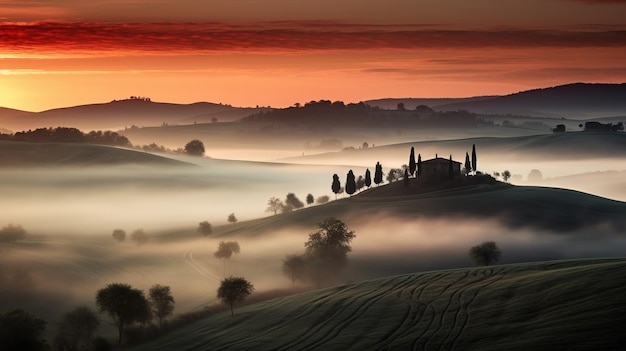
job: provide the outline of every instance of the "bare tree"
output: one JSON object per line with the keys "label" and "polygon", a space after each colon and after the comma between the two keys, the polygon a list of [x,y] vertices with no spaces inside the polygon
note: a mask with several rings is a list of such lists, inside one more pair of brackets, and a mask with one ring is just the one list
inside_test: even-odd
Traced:
{"label": "bare tree", "polygon": [[266,212],[273,212],[275,216],[279,210],[280,211],[283,207],[284,206],[281,200],[275,197],[271,197],[268,201],[267,205]]}

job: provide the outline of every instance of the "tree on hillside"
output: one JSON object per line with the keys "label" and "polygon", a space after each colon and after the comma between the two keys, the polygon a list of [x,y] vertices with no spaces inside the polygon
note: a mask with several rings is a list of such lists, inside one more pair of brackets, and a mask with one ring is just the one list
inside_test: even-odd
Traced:
{"label": "tree on hillside", "polygon": [[233,306],[235,302],[243,302],[247,296],[251,294],[254,290],[254,286],[250,282],[245,279],[241,277],[231,277],[223,279],[218,289],[217,296],[224,304],[229,305],[231,313],[231,317],[234,313]]}
{"label": "tree on hillside", "polygon": [[310,260],[311,274],[311,278],[313,282],[319,285],[331,282],[342,268],[347,264],[347,255],[352,249],[349,243],[356,237],[355,232],[347,228],[346,224],[339,220],[334,218],[330,218],[318,223],[319,230],[313,233],[309,234],[309,239],[305,244],[307,259]]}
{"label": "tree on hillside", "polygon": [[510,171],[506,170],[502,172],[502,177],[504,181],[508,183],[508,181],[511,177],[511,175]]}
{"label": "tree on hillside", "polygon": [[205,148],[203,143],[199,140],[195,139],[186,144],[184,149],[186,154],[193,156],[203,156],[205,152]]}
{"label": "tree on hillside", "polygon": [[234,228],[236,228],[236,222],[238,221],[234,213],[232,213],[228,215],[227,219],[229,223],[233,223]]}
{"label": "tree on hillside", "polygon": [[329,202],[329,197],[330,196],[324,195],[322,196],[321,196],[316,199],[316,203],[319,204],[323,204]]}
{"label": "tree on hillside", "polygon": [[225,277],[225,270],[226,260],[230,258],[233,253],[240,253],[240,247],[237,241],[227,242],[221,241],[216,252],[214,254],[215,257],[223,260],[224,272]]}
{"label": "tree on hillside", "polygon": [[64,314],[61,321],[58,325],[58,332],[54,339],[54,348],[60,350],[87,350],[91,348],[94,340],[94,334],[99,326],[100,321],[96,313],[87,306],[79,306]]}
{"label": "tree on hillside", "polygon": [[403,173],[403,170],[398,168],[394,168],[390,169],[388,174],[387,175],[386,180],[390,183],[394,182],[398,180],[402,177]]}
{"label": "tree on hillside", "polygon": [[11,242],[23,239],[27,234],[26,230],[20,225],[9,224],[9,225],[3,227],[0,231],[0,242]]}
{"label": "tree on hillside", "polygon": [[352,170],[349,170],[347,174],[345,186],[345,189],[346,193],[350,195],[350,196],[356,192],[356,183],[354,174]]}
{"label": "tree on hillside", "polygon": [[118,345],[121,345],[123,333],[125,328],[135,323],[145,323],[149,321],[151,317],[150,308],[142,290],[132,288],[129,284],[116,283],[112,283],[97,292],[96,297],[96,303],[101,313],[105,312],[109,314],[118,330]]}
{"label": "tree on hillside", "polygon": [[372,183],[370,170],[368,169],[366,169],[365,176],[365,186],[369,188],[370,187]]}
{"label": "tree on hillside", "polygon": [[135,242],[138,247],[147,243],[149,239],[147,234],[145,233],[143,229],[138,229],[134,231],[130,234],[130,239]]}
{"label": "tree on hillside", "polygon": [[284,205],[281,200],[275,197],[271,197],[268,201],[267,205],[266,212],[273,212],[275,216],[276,215],[278,211],[282,209]]}
{"label": "tree on hillside", "polygon": [[306,202],[308,206],[312,205],[314,203],[315,199],[313,195],[309,193],[306,197]]}
{"label": "tree on hillside", "polygon": [[465,166],[464,164],[465,170],[464,172],[466,176],[470,174],[472,169],[471,166],[469,155],[466,151]]}
{"label": "tree on hillside", "polygon": [[422,171],[422,163],[421,154],[418,154],[417,167],[417,176],[418,178],[421,177]]}
{"label": "tree on hillside", "polygon": [[210,235],[213,233],[213,228],[211,224],[207,221],[203,221],[198,224],[197,232],[198,232],[205,236]]}
{"label": "tree on hillside", "polygon": [[299,209],[303,207],[304,207],[304,203],[293,193],[288,193],[285,200],[285,205],[291,207],[295,209]]}
{"label": "tree on hillside", "polygon": [[306,271],[306,263],[304,255],[291,254],[293,255],[287,255],[282,261],[281,269],[284,275],[292,281],[292,287],[295,287],[295,281],[303,279]]}
{"label": "tree on hillside", "polygon": [[331,187],[332,190],[335,194],[337,200],[337,194],[340,192],[341,186],[338,175],[337,174],[333,174],[333,181]]}
{"label": "tree on hillside", "polygon": [[32,315],[21,309],[15,309],[4,312],[0,312],[0,350],[5,350],[9,351],[17,350],[40,351],[49,350],[49,346],[44,337],[44,331],[47,322]]}
{"label": "tree on hillside", "polygon": [[375,167],[374,183],[378,185],[380,185],[383,181],[383,173],[382,166],[378,161]]}
{"label": "tree on hillside", "polygon": [[471,163],[474,174],[475,175],[476,175],[477,169],[477,160],[475,144],[473,144],[472,149]]}
{"label": "tree on hillside", "polygon": [[501,252],[494,241],[486,241],[479,245],[472,247],[469,252],[470,257],[475,264],[480,265],[488,266],[497,262],[498,262],[501,256]]}
{"label": "tree on hillside", "polygon": [[411,147],[410,155],[409,160],[409,167],[408,172],[411,176],[415,175],[416,169],[416,163],[414,151],[414,147]]}
{"label": "tree on hillside", "polygon": [[194,139],[187,143],[183,149],[186,154],[193,156],[203,156],[205,153],[205,148],[203,142],[197,139]]}
{"label": "tree on hillside", "polygon": [[409,170],[407,169],[405,169],[404,177],[403,178],[404,186],[407,187],[409,186]]}
{"label": "tree on hillside", "polygon": [[365,180],[363,176],[359,175],[356,180],[356,187],[357,191],[359,191],[363,188],[365,187]]}
{"label": "tree on hillside", "polygon": [[120,229],[115,229],[114,231],[113,229],[112,237],[119,242],[123,242],[124,241],[126,237],[126,233],[124,230]]}
{"label": "tree on hillside", "polygon": [[169,286],[163,286],[158,284],[154,284],[150,289],[148,295],[149,302],[152,312],[153,316],[157,318],[159,323],[159,329],[163,330],[162,329],[162,323],[165,318],[172,315],[174,308],[175,300],[172,295]]}

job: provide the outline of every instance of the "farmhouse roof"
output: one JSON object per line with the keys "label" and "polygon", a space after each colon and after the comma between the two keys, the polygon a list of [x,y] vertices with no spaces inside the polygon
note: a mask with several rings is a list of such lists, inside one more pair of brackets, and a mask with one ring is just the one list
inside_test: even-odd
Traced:
{"label": "farmhouse roof", "polygon": [[[450,161],[450,160],[446,158],[437,157],[435,158],[423,161],[422,160],[422,164],[445,164],[447,165]],[[452,162],[457,164],[461,164],[463,163],[452,160]]]}

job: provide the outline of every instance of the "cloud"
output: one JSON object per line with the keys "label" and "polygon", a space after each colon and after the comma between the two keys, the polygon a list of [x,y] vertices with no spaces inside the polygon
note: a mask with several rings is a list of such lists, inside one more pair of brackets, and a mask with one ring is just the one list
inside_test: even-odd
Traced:
{"label": "cloud", "polygon": [[308,21],[304,22],[266,22],[250,24],[216,23],[71,23],[49,22],[22,24],[5,23],[0,25],[0,35],[3,39],[0,45],[0,52],[11,53],[46,52],[121,52],[129,54],[136,52],[274,52],[279,51],[300,52],[350,50],[375,50],[386,49],[409,50],[432,48],[509,48],[542,47],[626,47],[626,29],[567,30],[545,29],[540,30],[511,28],[488,30],[450,30],[436,26],[364,25],[351,25],[332,22]]}

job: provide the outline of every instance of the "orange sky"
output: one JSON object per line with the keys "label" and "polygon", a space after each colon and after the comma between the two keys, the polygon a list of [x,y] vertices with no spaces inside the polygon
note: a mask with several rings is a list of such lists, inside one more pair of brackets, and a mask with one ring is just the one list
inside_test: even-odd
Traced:
{"label": "orange sky", "polygon": [[0,106],[36,111],[59,107],[108,101],[135,95],[151,97],[153,101],[189,103],[199,101],[221,102],[238,106],[267,106],[282,107],[319,99],[342,100],[348,102],[385,97],[453,97],[512,93],[521,90],[575,82],[626,82],[626,24],[623,15],[626,11],[626,1],[558,0],[500,1],[496,3],[487,0],[391,1],[360,0],[301,2],[282,0],[202,1],[198,0],[152,1],[149,8],[139,0],[93,1],[63,0],[52,2],[40,0],[0,0]]}

